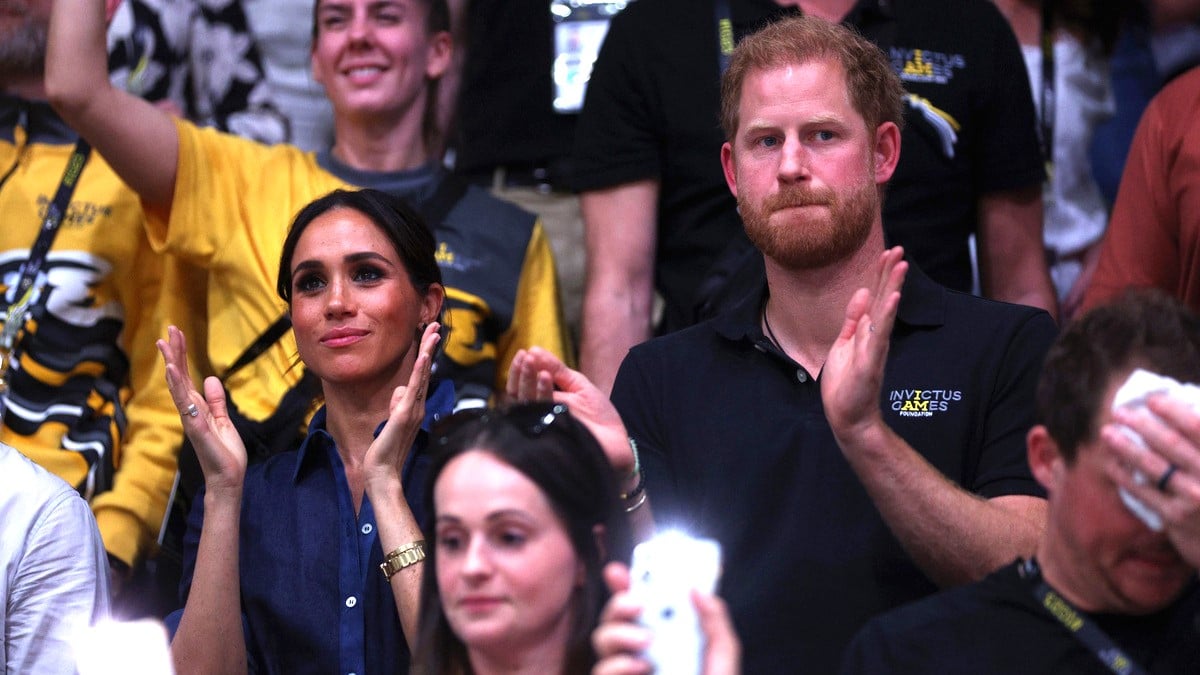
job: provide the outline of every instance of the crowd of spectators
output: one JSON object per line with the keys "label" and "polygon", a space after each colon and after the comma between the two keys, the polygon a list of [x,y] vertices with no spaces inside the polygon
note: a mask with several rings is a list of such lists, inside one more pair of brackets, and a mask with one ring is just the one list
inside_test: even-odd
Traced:
{"label": "crowd of spectators", "polygon": [[74,673],[80,628],[109,617],[165,620],[176,672],[650,672],[638,585],[627,569],[632,545],[669,526],[718,541],[723,555],[718,596],[692,593],[705,673],[846,672],[1196,672],[1200,662],[1200,416],[1179,389],[1149,394],[1140,413],[1113,404],[1134,369],[1199,383],[1200,79],[1200,1],[635,0],[587,3],[469,0],[15,0],[0,3],[0,583],[0,670]]}

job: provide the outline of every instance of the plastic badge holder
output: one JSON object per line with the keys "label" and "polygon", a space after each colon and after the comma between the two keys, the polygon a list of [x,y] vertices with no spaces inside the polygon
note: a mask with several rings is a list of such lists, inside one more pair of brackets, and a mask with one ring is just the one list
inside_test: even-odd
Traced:
{"label": "plastic badge holder", "polygon": [[[1123,408],[1133,410],[1145,408],[1148,397],[1154,394],[1165,394],[1188,403],[1193,409],[1200,410],[1200,388],[1193,384],[1182,384],[1171,378],[1155,374],[1142,369],[1135,369],[1114,395],[1113,409]],[[1118,488],[1120,498],[1127,508],[1153,531],[1162,532],[1163,524],[1160,516],[1123,488]],[[1142,451],[1148,448],[1139,434],[1131,428],[1122,426],[1122,430]],[[1133,474],[1133,480],[1142,486],[1150,482],[1145,474],[1135,470]]]}
{"label": "plastic badge holder", "polygon": [[656,675],[698,675],[701,671],[705,642],[690,594],[693,588],[708,594],[714,593],[720,569],[720,548],[717,542],[707,539],[697,539],[672,530],[638,545],[633,552],[631,571],[631,593],[642,603],[641,623],[651,629],[653,638],[644,655],[654,666]]}

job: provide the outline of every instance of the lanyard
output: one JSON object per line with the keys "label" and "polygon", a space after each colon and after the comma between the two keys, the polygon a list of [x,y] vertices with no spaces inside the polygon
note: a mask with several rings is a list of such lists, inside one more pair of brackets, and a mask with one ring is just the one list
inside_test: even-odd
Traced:
{"label": "lanyard", "polygon": [[731,10],[729,0],[714,0],[714,10],[717,30],[718,50],[718,60],[719,74],[723,75],[728,68],[735,45],[735,39],[732,22]]}
{"label": "lanyard", "polygon": [[1140,666],[1087,616],[1073,607],[1068,600],[1059,594],[1043,580],[1036,559],[1021,562],[1018,568],[1021,578],[1031,583],[1031,590],[1039,605],[1043,608],[1087,648],[1112,672],[1118,675],[1147,675],[1145,670]]}
{"label": "lanyard", "polygon": [[1054,133],[1056,109],[1054,2],[1050,0],[1042,0],[1040,46],[1042,59],[1041,66],[1040,114],[1039,125],[1043,157],[1048,181],[1053,184],[1054,176]]}
{"label": "lanyard", "polygon": [[30,309],[39,298],[44,281],[37,283],[39,273],[64,218],[79,177],[89,157],[91,148],[81,137],[75,145],[53,199],[47,207],[46,214],[26,261],[21,265],[17,283],[12,294],[13,302],[8,306],[4,316],[4,325],[0,332],[0,423],[2,423],[5,409],[5,401],[10,386],[8,376],[16,355],[18,338]]}

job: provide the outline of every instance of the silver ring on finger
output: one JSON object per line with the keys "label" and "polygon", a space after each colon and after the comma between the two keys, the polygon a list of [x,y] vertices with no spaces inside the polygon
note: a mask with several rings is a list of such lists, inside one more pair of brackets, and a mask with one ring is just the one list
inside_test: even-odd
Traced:
{"label": "silver ring on finger", "polygon": [[189,404],[184,413],[185,414],[190,417],[196,417],[199,415],[199,411],[198,406],[194,403]]}

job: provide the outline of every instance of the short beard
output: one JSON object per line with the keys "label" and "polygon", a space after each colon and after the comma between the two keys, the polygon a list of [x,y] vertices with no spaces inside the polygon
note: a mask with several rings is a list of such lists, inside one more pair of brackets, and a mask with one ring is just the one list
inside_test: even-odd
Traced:
{"label": "short beard", "polygon": [[[739,195],[738,204],[748,237],[762,253],[786,269],[798,270],[817,269],[843,261],[860,249],[868,237],[879,208],[878,188],[869,180],[840,197],[829,188],[815,189],[788,185],[759,205],[753,205]],[[770,223],[771,216],[783,208],[822,205],[828,209],[828,216],[810,211],[786,214],[787,222]]]}
{"label": "short beard", "polygon": [[25,22],[0,35],[0,83],[14,78],[39,77],[44,76],[48,26],[44,23],[40,24],[27,17]]}

